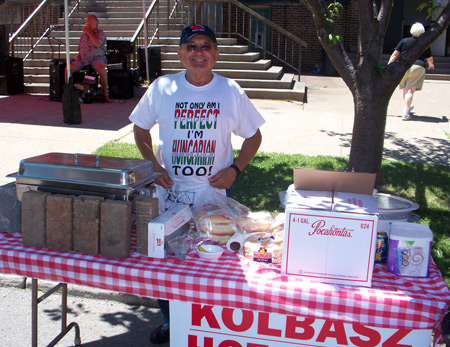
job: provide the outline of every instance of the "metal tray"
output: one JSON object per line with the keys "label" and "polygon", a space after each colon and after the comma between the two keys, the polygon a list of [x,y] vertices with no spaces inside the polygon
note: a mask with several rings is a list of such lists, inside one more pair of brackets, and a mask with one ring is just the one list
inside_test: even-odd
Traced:
{"label": "metal tray", "polygon": [[152,162],[146,160],[122,158],[106,157],[84,154],[70,154],[53,152],[21,160],[18,172],[7,177],[16,177],[16,183],[32,184],[37,185],[48,185],[56,182],[58,186],[66,184],[71,186],[76,185],[83,186],[115,188],[120,189],[132,189],[152,182],[160,175],[154,173]]}

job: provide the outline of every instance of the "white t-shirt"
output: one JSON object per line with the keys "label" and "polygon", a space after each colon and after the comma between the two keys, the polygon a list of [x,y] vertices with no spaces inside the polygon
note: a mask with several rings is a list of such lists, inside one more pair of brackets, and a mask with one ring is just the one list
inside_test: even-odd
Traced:
{"label": "white t-shirt", "polygon": [[174,183],[173,187],[170,191],[160,192],[159,197],[166,201],[165,209],[174,203],[188,203],[192,206],[209,194],[208,190],[213,188],[209,185],[208,178],[232,164],[234,157],[231,141],[231,133],[246,138],[253,136],[261,125],[265,122],[261,115],[253,105],[244,92],[235,82],[222,76],[215,74],[211,82],[205,86],[197,87],[189,83],[184,72],[173,75],[168,75],[160,77],[151,84],[147,91],[133,111],[129,118],[133,123],[142,128],[149,130],[158,122],[159,128],[160,145],[157,155],[158,161],[164,166]]}

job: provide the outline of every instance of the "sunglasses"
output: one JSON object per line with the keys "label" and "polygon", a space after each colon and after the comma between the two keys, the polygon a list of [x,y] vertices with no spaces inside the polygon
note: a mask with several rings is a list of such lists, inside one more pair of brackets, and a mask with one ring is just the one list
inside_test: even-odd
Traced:
{"label": "sunglasses", "polygon": [[200,51],[207,52],[211,51],[212,47],[210,44],[206,43],[200,45],[192,44],[187,44],[186,49],[190,52],[195,52]]}

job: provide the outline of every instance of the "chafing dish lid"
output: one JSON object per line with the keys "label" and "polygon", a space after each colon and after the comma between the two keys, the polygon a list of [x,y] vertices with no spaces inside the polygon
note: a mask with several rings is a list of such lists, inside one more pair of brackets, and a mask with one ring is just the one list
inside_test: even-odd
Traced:
{"label": "chafing dish lid", "polygon": [[15,175],[18,181],[21,179],[33,179],[48,182],[59,182],[123,188],[132,188],[147,183],[152,182],[160,175],[154,173],[152,162],[147,160],[123,158],[107,157],[85,154],[70,154],[53,152],[21,160],[18,173]]}

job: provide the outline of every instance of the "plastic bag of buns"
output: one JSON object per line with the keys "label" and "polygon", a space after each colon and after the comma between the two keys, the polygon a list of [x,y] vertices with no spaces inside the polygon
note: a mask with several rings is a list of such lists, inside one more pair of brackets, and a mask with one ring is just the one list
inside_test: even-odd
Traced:
{"label": "plastic bag of buns", "polygon": [[241,215],[237,218],[236,223],[238,230],[243,233],[251,233],[266,232],[273,227],[273,218],[270,213],[261,211],[259,212],[252,212],[246,213]]}
{"label": "plastic bag of buns", "polygon": [[236,225],[236,221],[240,216],[249,212],[248,208],[234,200],[216,192],[210,195],[210,199],[205,201],[200,205],[193,209],[193,216],[197,229],[201,234],[202,237],[206,237],[219,243],[220,244],[225,245],[231,236],[233,236],[238,230]]}
{"label": "plastic bag of buns", "polygon": [[282,253],[284,238],[284,214],[279,214],[273,222],[273,227],[266,232],[260,233],[254,233],[246,237],[243,249],[244,255],[247,258],[253,261],[266,263],[281,264],[282,258]]}

